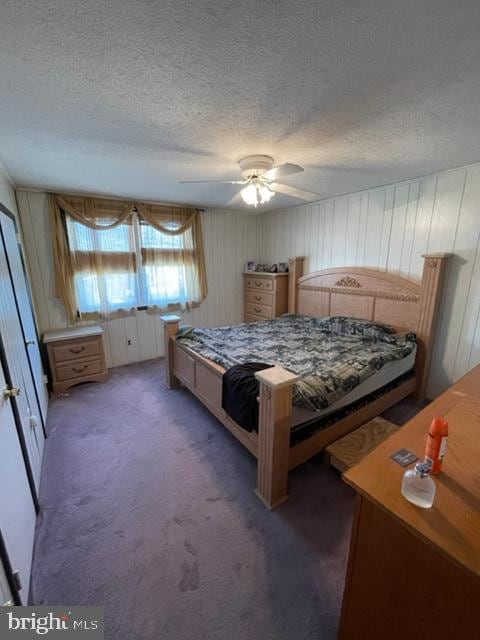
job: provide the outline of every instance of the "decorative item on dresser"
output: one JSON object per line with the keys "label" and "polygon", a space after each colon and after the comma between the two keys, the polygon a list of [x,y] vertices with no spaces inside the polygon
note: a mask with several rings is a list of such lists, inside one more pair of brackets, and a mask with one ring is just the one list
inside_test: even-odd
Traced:
{"label": "decorative item on dresser", "polygon": [[[475,640],[479,638],[480,619],[480,492],[478,465],[480,454],[480,365],[435,400],[358,464],[344,473],[344,480],[357,491],[356,505],[339,635],[339,640],[373,640],[386,638],[396,640],[424,638],[425,634],[437,640],[456,638],[463,640]],[[449,424],[449,442],[442,473],[435,477],[436,495],[432,509],[421,509],[407,502],[400,491],[404,470],[389,457],[400,448],[406,448],[422,459],[425,448],[425,437],[434,416],[444,416]]]}
{"label": "decorative item on dresser", "polygon": [[244,279],[245,303],[245,322],[254,322],[260,320],[271,319],[287,312],[288,304],[288,273],[258,273],[244,272]]}
{"label": "decorative item on dresser", "polygon": [[52,376],[52,387],[54,392],[60,393],[77,384],[84,382],[104,382],[108,375],[105,358],[102,335],[104,330],[99,326],[93,325],[75,328],[48,331],[44,333],[43,340],[47,347]]}

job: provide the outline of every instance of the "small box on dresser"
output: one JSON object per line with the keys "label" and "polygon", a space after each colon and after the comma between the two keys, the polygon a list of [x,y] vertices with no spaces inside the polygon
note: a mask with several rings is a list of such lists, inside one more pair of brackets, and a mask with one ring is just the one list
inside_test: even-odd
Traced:
{"label": "small box on dresser", "polygon": [[288,308],[288,273],[244,272],[245,309],[244,314],[245,322],[253,322],[261,320],[271,319],[286,313]]}
{"label": "small box on dresser", "polygon": [[96,381],[101,383],[108,378],[103,342],[103,329],[99,326],[96,325],[50,331],[44,332],[43,341],[46,345],[48,354],[52,378],[52,387],[54,392],[60,393],[79,383]]}

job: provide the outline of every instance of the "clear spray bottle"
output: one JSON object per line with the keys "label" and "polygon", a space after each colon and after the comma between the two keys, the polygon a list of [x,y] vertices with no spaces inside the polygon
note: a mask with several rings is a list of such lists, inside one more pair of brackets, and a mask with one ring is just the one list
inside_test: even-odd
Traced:
{"label": "clear spray bottle", "polygon": [[436,490],[436,486],[434,480],[430,477],[431,465],[427,462],[418,462],[413,469],[406,470],[402,480],[401,492],[404,497],[413,504],[422,508],[428,508],[432,507],[434,501]]}

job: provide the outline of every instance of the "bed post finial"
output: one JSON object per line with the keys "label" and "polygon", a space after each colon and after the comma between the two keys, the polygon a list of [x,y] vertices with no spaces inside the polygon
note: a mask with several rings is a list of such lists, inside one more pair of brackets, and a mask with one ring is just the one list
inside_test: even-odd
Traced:
{"label": "bed post finial", "polygon": [[303,274],[303,265],[305,258],[302,257],[289,258],[288,295],[288,313],[296,313],[297,303],[297,284],[298,280]]}
{"label": "bed post finial", "polygon": [[173,349],[173,345],[175,337],[178,332],[181,319],[178,315],[162,315],[161,320],[163,320],[165,352],[165,382],[167,387],[171,389],[179,387],[179,381],[175,376],[173,371],[174,367]]}
{"label": "bed post finial", "polygon": [[446,264],[450,254],[439,253],[423,255],[424,265],[421,286],[419,315],[417,329],[418,348],[416,362],[417,389],[414,396],[420,400],[425,398],[432,355],[434,333],[436,328],[441,298],[441,290],[446,268]]}
{"label": "bed post finial", "polygon": [[293,386],[300,377],[279,366],[275,366],[255,373],[255,376],[259,382],[259,415],[257,469],[257,486],[255,492],[265,505],[272,509],[279,505],[288,497],[287,490],[290,444],[290,434],[292,415],[292,402]]}

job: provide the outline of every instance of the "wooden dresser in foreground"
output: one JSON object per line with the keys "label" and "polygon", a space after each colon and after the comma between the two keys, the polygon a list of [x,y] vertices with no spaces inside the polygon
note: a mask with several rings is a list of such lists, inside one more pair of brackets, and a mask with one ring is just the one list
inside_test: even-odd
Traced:
{"label": "wooden dresser in foreground", "polygon": [[245,310],[244,317],[246,322],[254,322],[260,320],[270,319],[286,313],[288,308],[288,273],[244,272]]}
{"label": "wooden dresser in foreground", "polygon": [[[344,480],[358,491],[339,635],[340,640],[422,640],[426,638],[466,640],[477,640],[480,636],[480,367],[477,367],[389,438],[357,465],[344,474]],[[403,446],[423,458],[426,434],[432,418],[437,415],[445,416],[449,422],[449,440],[442,473],[434,477],[437,489],[434,506],[427,510],[413,506],[401,496],[400,487],[404,470],[389,457]]]}
{"label": "wooden dresser in foreground", "polygon": [[103,345],[103,329],[98,326],[86,326],[75,328],[44,332],[43,341],[47,347],[52,378],[52,387],[54,392],[60,393],[77,384],[84,382],[96,381],[100,382],[105,381],[108,376]]}

